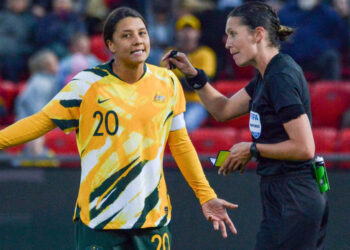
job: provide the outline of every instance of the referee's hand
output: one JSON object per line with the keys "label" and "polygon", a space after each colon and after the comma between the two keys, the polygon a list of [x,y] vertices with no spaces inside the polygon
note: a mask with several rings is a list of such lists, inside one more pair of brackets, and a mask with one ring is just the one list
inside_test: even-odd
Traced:
{"label": "referee's hand", "polygon": [[227,213],[226,208],[233,209],[239,208],[238,207],[238,205],[226,201],[222,199],[215,198],[210,200],[206,202],[202,205],[203,215],[204,213],[205,218],[213,223],[214,230],[218,231],[220,227],[223,238],[227,238],[227,237],[226,224],[232,232],[233,234],[237,234],[237,231],[235,227]]}
{"label": "referee's hand", "polygon": [[197,71],[190,62],[185,54],[181,52],[172,53],[172,51],[170,51],[164,55],[162,59],[168,69],[170,69],[173,67],[170,65],[173,65],[181,71],[185,76],[190,77],[194,77],[198,74]]}
{"label": "referee's hand", "polygon": [[252,142],[241,142],[232,146],[230,150],[230,154],[229,155],[223,164],[220,168],[218,172],[219,174],[223,174],[225,176],[238,170],[242,173],[244,172],[246,164],[251,160],[250,145],[251,147]]}

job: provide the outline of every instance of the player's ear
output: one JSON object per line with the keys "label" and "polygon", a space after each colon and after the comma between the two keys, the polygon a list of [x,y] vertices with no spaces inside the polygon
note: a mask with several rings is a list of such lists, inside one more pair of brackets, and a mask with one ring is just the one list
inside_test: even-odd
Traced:
{"label": "player's ear", "polygon": [[114,43],[110,40],[107,40],[107,45],[109,50],[114,54],[115,54],[116,50]]}

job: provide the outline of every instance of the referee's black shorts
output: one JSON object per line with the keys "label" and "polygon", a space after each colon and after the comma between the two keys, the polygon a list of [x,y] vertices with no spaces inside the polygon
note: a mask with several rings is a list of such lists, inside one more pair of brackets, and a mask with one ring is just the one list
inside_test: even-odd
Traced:
{"label": "referee's black shorts", "polygon": [[324,244],[328,215],[328,204],[326,194],[321,194],[318,188],[316,181],[311,174],[298,174],[286,176],[280,176],[262,177],[260,185],[261,187],[261,197],[263,208],[263,217],[257,237],[255,249],[258,250],[269,249],[267,250],[280,249],[286,250],[291,249],[295,250],[304,249],[324,249]]}

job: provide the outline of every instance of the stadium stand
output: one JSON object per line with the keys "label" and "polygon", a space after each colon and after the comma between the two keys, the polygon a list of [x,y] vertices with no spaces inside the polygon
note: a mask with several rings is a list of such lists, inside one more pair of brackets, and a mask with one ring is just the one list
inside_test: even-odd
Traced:
{"label": "stadium stand", "polygon": [[111,57],[111,55],[109,51],[107,49],[101,34],[96,34],[98,35],[93,35],[90,39],[91,52],[99,59],[103,62],[104,62],[108,61]]}
{"label": "stadium stand", "polygon": [[[349,128],[339,131],[336,142],[335,148],[335,152],[344,153],[350,153],[350,128]],[[350,162],[341,162],[339,165],[340,167],[350,169]]]}
{"label": "stadium stand", "polygon": [[60,129],[56,128],[45,135],[45,142],[46,146],[56,154],[69,154],[71,155],[78,154],[78,150],[77,150],[75,133],[73,132],[69,133],[68,135],[61,131]]}
{"label": "stadium stand", "polygon": [[[213,84],[213,85],[219,92],[223,94],[227,97],[230,97],[243,88],[248,84],[248,80],[240,80],[238,81],[219,81]],[[249,115],[245,115],[241,117],[232,121],[224,122],[218,122],[212,117],[210,117],[209,121],[209,125],[213,127],[231,127],[239,129],[243,128],[247,128],[249,123]]]}
{"label": "stadium stand", "polygon": [[190,136],[192,141],[197,151],[203,154],[215,154],[221,150],[229,150],[233,144],[238,142],[239,136],[237,130],[232,128],[222,128],[219,130],[215,128],[201,128],[190,134]]}
{"label": "stadium stand", "polygon": [[316,83],[312,86],[311,95],[311,105],[313,120],[313,127],[329,127],[338,128],[340,127],[341,119],[343,114],[350,106],[350,82],[344,82],[325,81]]}

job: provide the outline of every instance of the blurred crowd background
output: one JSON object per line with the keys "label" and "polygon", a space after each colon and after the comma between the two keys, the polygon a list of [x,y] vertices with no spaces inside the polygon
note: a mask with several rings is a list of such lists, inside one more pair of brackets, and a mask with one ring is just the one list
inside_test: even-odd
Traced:
{"label": "blurred crowd background", "polygon": [[[240,0],[83,0],[6,0],[0,2],[0,126],[4,127],[16,121],[39,111],[79,71],[98,65],[111,59],[111,55],[105,47],[101,34],[104,20],[110,11],[121,6],[129,6],[139,11],[147,20],[152,49],[147,63],[161,65],[161,56],[170,49],[174,49],[185,52],[194,66],[204,69],[217,89],[229,97],[245,85],[256,73],[252,67],[238,68],[225,47],[225,26],[227,14],[235,7],[247,1]],[[274,7],[279,15],[281,24],[293,27],[297,30],[290,40],[281,44],[281,51],[289,54],[302,66],[309,84],[312,102],[313,126],[317,152],[332,154],[343,153],[350,154],[350,33],[349,0],[270,0],[266,2]],[[245,116],[235,121],[220,124],[211,118],[201,104],[197,95],[187,87],[180,72],[174,70],[184,86],[187,103],[185,118],[192,140],[200,154],[212,154],[219,149],[229,149],[235,142],[250,140],[248,128],[249,117]],[[59,130],[54,130],[44,137],[26,145],[8,149],[8,153],[26,153],[32,155],[77,154],[73,135],[63,136]]]}

